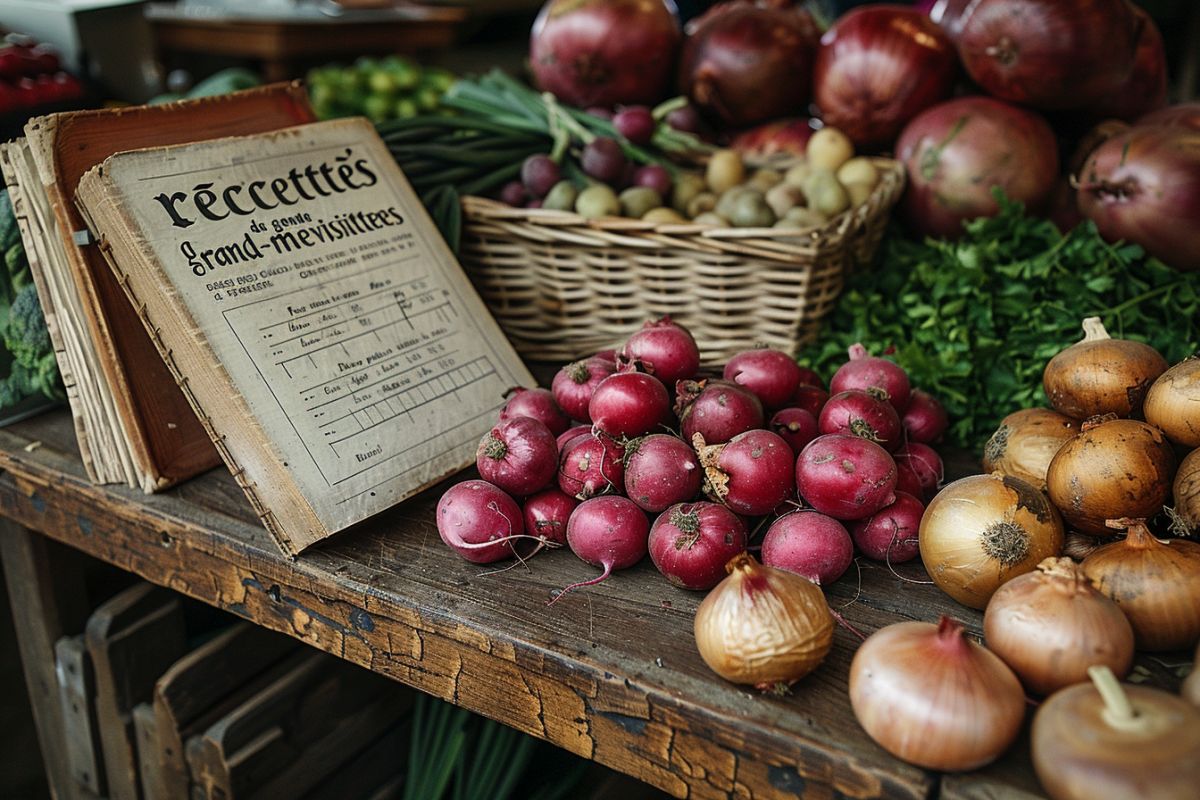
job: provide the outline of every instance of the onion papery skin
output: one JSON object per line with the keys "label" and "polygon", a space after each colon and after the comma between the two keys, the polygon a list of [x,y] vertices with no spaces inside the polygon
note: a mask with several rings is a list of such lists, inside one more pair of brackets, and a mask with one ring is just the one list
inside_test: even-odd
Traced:
{"label": "onion papery skin", "polygon": [[1176,462],[1171,444],[1157,428],[1136,420],[1114,419],[1084,430],[1061,447],[1051,462],[1047,474],[1047,494],[1072,528],[1094,535],[1112,537],[1117,533],[1106,525],[1106,520],[1126,517],[1147,518],[1158,514],[1169,495]]}
{"label": "onion papery skin", "polygon": [[859,647],[850,666],[849,693],[855,716],[871,738],[894,756],[922,767],[946,771],[963,771],[983,766],[998,757],[1016,738],[1024,718],[1024,693],[1016,676],[996,655],[965,637],[961,625],[944,618],[940,626],[923,622],[897,623],[878,630]]}
{"label": "onion papery skin", "polygon": [[729,681],[765,688],[794,683],[815,669],[827,655],[832,645],[834,621],[820,588],[804,577],[760,564],[744,552],[725,565],[729,573],[705,598],[697,609],[694,624],[695,638],[701,657],[714,672]]}
{"label": "onion papery skin", "polygon": [[1017,478],[996,474],[969,476],[948,485],[928,504],[922,519],[918,538],[922,560],[928,573],[936,585],[960,603],[982,611],[996,590],[1007,581],[1033,570],[1044,558],[1061,555],[1064,533],[1061,518],[1042,493],[1028,483]]}
{"label": "onion papery skin", "polygon": [[989,602],[984,615],[984,633],[987,646],[1012,668],[1031,692],[1045,696],[1066,686],[1088,680],[1087,668],[1093,665],[1106,665],[1120,678],[1130,671],[1134,654],[1134,634],[1129,622],[1122,611],[1111,599],[1094,588],[1080,568],[1070,558],[1045,559],[1034,571],[1013,579],[1000,587]]}
{"label": "onion papery skin", "polygon": [[1034,767],[1042,786],[1054,800],[1193,800],[1200,782],[1200,711],[1173,695],[1149,687],[1120,684],[1135,712],[1148,722],[1145,732],[1125,732],[1110,725],[1104,714],[1106,706],[1095,686],[1088,682],[1061,690],[1042,703],[1031,726],[1031,747]]}
{"label": "onion papery skin", "polygon": [[530,66],[538,89],[550,92],[563,101],[578,107],[653,104],[665,97],[682,37],[673,2],[661,0],[548,0],[533,24],[530,43]]}
{"label": "onion papery skin", "polygon": [[1189,453],[1181,462],[1174,479],[1173,488],[1173,510],[1177,518],[1186,528],[1180,533],[1193,534],[1200,533],[1200,448]]}
{"label": "onion papery skin", "polygon": [[1143,526],[1134,525],[1125,540],[1104,545],[1083,560],[1082,569],[1099,591],[1113,599],[1125,614],[1134,631],[1138,651],[1171,651],[1194,647],[1200,639],[1200,543],[1179,539],[1164,541],[1156,539]]}
{"label": "onion papery skin", "polygon": [[939,104],[920,113],[903,129],[896,146],[897,158],[905,164],[909,181],[900,209],[910,227],[922,234],[954,239],[961,235],[963,221],[999,212],[992,189],[1000,186],[1009,199],[1023,202],[1034,213],[1047,207],[1058,175],[1057,143],[1049,125],[1038,114],[986,97],[963,97]]}
{"label": "onion papery skin", "polygon": [[814,67],[814,99],[825,123],[843,131],[858,148],[876,148],[892,144],[904,125],[921,111],[949,97],[957,74],[958,61],[952,40],[929,18],[911,7],[894,5],[869,5],[848,11],[822,36]]}
{"label": "onion papery skin", "polygon": [[1200,357],[1193,356],[1171,367],[1156,380],[1147,393],[1143,407],[1146,421],[1162,430],[1176,444],[1188,447],[1200,447]]}
{"label": "onion papery skin", "polygon": [[1062,350],[1049,361],[1043,373],[1044,390],[1052,406],[1059,412],[1080,420],[1106,414],[1127,417],[1140,414],[1146,393],[1157,378],[1167,370],[1168,364],[1155,349],[1141,342],[1110,338],[1097,316],[1083,320],[1084,339]]}
{"label": "onion papery skin", "polygon": [[1200,269],[1200,230],[1194,222],[1200,218],[1200,132],[1177,127],[1146,127],[1140,125],[1105,142],[1093,152],[1078,180],[1078,199],[1081,212],[1095,223],[1102,237],[1108,241],[1126,240],[1140,245],[1150,254],[1179,270],[1190,271]]}
{"label": "onion papery skin", "polygon": [[702,16],[689,23],[679,65],[679,89],[706,115],[731,127],[744,127],[779,117],[803,113],[810,96],[812,69],[819,36],[815,23],[807,12],[795,7],[771,8],[740,0],[714,6]]}
{"label": "onion papery skin", "polygon": [[969,76],[988,93],[1002,99],[1044,109],[1074,109],[1094,106],[1119,90],[1133,71],[1140,29],[1131,4],[1123,0],[979,0],[965,18],[957,41],[961,58]]}
{"label": "onion papery skin", "polygon": [[1079,433],[1078,421],[1057,412],[1038,407],[1015,412],[1005,417],[985,446],[982,464],[986,473],[997,472],[1024,480],[1043,492],[1047,490],[1046,478],[1049,464],[1060,448]]}
{"label": "onion papery skin", "polygon": [[1173,105],[1163,108],[1146,115],[1137,121],[1138,126],[1151,127],[1181,128],[1200,132],[1200,102],[1193,102]]}
{"label": "onion papery skin", "polygon": [[1133,69],[1123,85],[1113,94],[1102,100],[1093,112],[1098,117],[1115,118],[1131,122],[1166,105],[1168,84],[1168,66],[1162,37],[1157,25],[1146,11],[1138,6],[1134,6],[1134,11],[1139,20],[1140,30]]}

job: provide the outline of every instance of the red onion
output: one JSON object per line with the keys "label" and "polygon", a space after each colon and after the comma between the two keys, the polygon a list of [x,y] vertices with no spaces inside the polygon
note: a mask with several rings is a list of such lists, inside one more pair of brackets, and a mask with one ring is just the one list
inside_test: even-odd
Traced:
{"label": "red onion", "polygon": [[1102,99],[1093,111],[1097,116],[1132,121],[1166,105],[1168,77],[1167,62],[1161,33],[1153,20],[1141,7],[1133,6],[1141,28],[1133,69],[1127,79],[1116,92]]}
{"label": "red onion", "polygon": [[951,96],[959,59],[949,38],[931,19],[911,7],[892,5],[869,5],[854,9],[841,17],[822,37],[814,66],[814,99],[826,123],[843,131],[860,149],[891,145],[905,124],[921,111]]}
{"label": "red onion", "polygon": [[1177,127],[1200,132],[1200,102],[1194,102],[1170,106],[1148,114],[1137,121],[1138,126]]}
{"label": "red onion", "polygon": [[570,104],[581,107],[626,104],[654,104],[666,94],[681,38],[673,3],[662,0],[548,0],[535,21],[531,32],[530,64],[537,87]]}
{"label": "red onion", "polygon": [[810,15],[802,9],[760,7],[746,0],[718,4],[688,24],[679,70],[680,89],[705,113],[731,126],[740,127],[803,111],[810,94],[812,65],[818,38],[817,29]]}
{"label": "red onion", "polygon": [[1011,199],[1025,203],[1033,212],[1042,209],[1050,197],[1058,172],[1057,142],[1049,125],[1036,114],[986,97],[964,97],[940,104],[921,113],[906,126],[897,143],[897,157],[904,162],[910,181],[900,207],[910,225],[921,234],[952,238],[961,234],[963,220],[994,215],[999,210],[991,190],[999,185]]}
{"label": "red onion", "polygon": [[767,411],[788,406],[800,383],[801,369],[793,358],[782,351],[764,348],[738,352],[726,364],[723,371],[723,378],[746,388],[757,396]]}
{"label": "red onion", "polygon": [[743,158],[761,159],[773,155],[782,153],[798,157],[806,157],[807,144],[814,131],[807,118],[796,118],[771,121],[740,132],[730,142],[730,147],[742,154]]}
{"label": "red onion", "polygon": [[919,529],[925,506],[915,497],[902,491],[897,491],[895,501],[870,517],[853,525],[850,533],[857,548],[868,558],[894,564],[911,560],[919,554]]}
{"label": "red onion", "polygon": [[581,436],[591,434],[591,424],[584,425],[577,425],[572,427],[565,431],[556,438],[556,444],[560,455],[568,443]]}
{"label": "red onion", "polygon": [[908,404],[902,415],[902,422],[910,441],[924,443],[934,442],[940,439],[948,426],[948,415],[941,403],[933,396],[919,389],[912,389]]}
{"label": "red onion", "polygon": [[569,548],[584,562],[602,568],[602,574],[596,578],[572,584],[562,589],[551,602],[555,602],[567,593],[579,587],[593,585],[607,579],[613,571],[627,568],[634,565],[646,555],[649,530],[649,523],[644,513],[628,499],[620,496],[606,496],[586,500],[577,507],[568,520],[566,535]]}
{"label": "red onion", "polygon": [[1131,4],[1126,0],[980,0],[965,18],[958,40],[959,53],[970,76],[987,92],[999,98],[1045,109],[1070,109],[1091,107],[1118,91],[1133,70],[1140,28]]}
{"label": "red onion", "polygon": [[931,5],[928,13],[931,20],[941,27],[950,39],[955,42],[960,34],[965,20],[977,0],[935,0]]}
{"label": "red onion", "polygon": [[521,509],[511,497],[494,485],[482,480],[468,480],[450,487],[440,499],[436,511],[437,529],[442,540],[466,560],[475,563],[491,563],[514,555],[513,541],[524,538],[524,524]]}
{"label": "red onion", "polygon": [[944,468],[942,460],[935,450],[925,444],[910,441],[892,454],[899,471],[911,473],[916,478],[920,491],[910,492],[919,498],[932,496],[944,480]]}
{"label": "red onion", "polygon": [[588,409],[591,418],[598,429],[614,437],[634,437],[649,433],[665,421],[670,411],[670,400],[664,385],[654,376],[639,372],[628,370],[618,372],[604,379],[594,390]]}
{"label": "red onion", "polygon": [[613,491],[620,492],[624,484],[623,448],[611,438],[603,434],[590,434],[578,437],[565,445],[561,451],[558,478],[559,488],[565,493],[582,500]]}
{"label": "red onion", "polygon": [[1181,270],[1200,269],[1200,165],[1200,133],[1182,128],[1150,128],[1138,126],[1103,143],[1089,158],[1079,179],[1079,206],[1084,215],[1095,222],[1102,236],[1108,241],[1123,240],[1139,243],[1150,254]]}
{"label": "red onion", "polygon": [[829,393],[819,386],[808,384],[800,384],[789,402],[790,407],[805,409],[815,417],[819,416],[821,410],[829,397]]}

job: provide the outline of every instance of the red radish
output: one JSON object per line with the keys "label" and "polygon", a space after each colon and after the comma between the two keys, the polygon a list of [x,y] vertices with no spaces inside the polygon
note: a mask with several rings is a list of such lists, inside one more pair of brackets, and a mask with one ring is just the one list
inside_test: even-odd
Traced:
{"label": "red radish", "polygon": [[561,434],[556,439],[556,444],[560,455],[565,447],[577,437],[587,435],[591,433],[592,429],[590,425],[578,425],[570,428]]}
{"label": "red radish", "polygon": [[903,430],[899,416],[894,408],[887,402],[861,390],[849,390],[833,395],[824,406],[818,419],[819,430],[822,434],[849,433],[879,443],[888,451],[894,451],[903,441]]}
{"label": "red radish", "polygon": [[899,490],[894,502],[880,510],[872,516],[856,523],[851,530],[854,543],[862,553],[869,558],[890,563],[901,563],[913,559],[919,552],[918,533],[925,506],[915,497]]}
{"label": "red radish", "polygon": [[673,180],[670,173],[662,166],[654,164],[636,168],[633,178],[633,185],[651,188],[658,192],[661,197],[669,197],[672,188]]}
{"label": "red radish", "polygon": [[657,513],[674,504],[692,499],[699,493],[702,477],[702,471],[696,454],[686,442],[672,435],[654,434],[630,441],[626,446],[624,486],[626,495],[645,511]]}
{"label": "red radish", "polygon": [[704,590],[712,588],[726,576],[725,563],[746,549],[747,535],[744,523],[738,516],[723,506],[713,503],[702,501],[673,505],[657,517],[650,530],[648,546],[651,559],[660,572],[673,584],[685,589]]}
{"label": "red radish", "polygon": [[542,422],[556,438],[570,426],[570,421],[558,406],[549,390],[540,388],[528,389],[521,387],[514,387],[510,392],[508,401],[500,413],[499,420],[506,420],[514,417],[523,416],[531,417]]}
{"label": "red radish", "polygon": [[596,387],[607,377],[615,372],[615,363],[596,357],[567,364],[558,371],[552,380],[552,394],[559,407],[572,419],[590,422],[588,414],[588,405]]}
{"label": "red radish", "polygon": [[629,338],[622,351],[623,355],[632,360],[640,361],[646,369],[666,386],[673,386],[680,380],[692,378],[698,372],[700,364],[700,352],[694,339],[687,329],[671,320],[668,315],[656,321],[649,321]]}
{"label": "red radish", "polygon": [[871,515],[894,500],[893,490],[896,484],[896,466],[890,455],[879,445],[869,440],[847,434],[828,434],[813,440],[801,453],[796,463],[796,483],[802,497],[815,509],[841,520],[859,520]]}
{"label": "red radish", "polygon": [[763,564],[799,574],[822,586],[828,586],[843,575],[853,561],[853,544],[847,531],[840,522],[825,514],[810,510],[799,510],[780,516],[769,528],[763,539],[761,556]]}
{"label": "red radish", "polygon": [[704,380],[700,381],[681,381],[676,384],[676,400],[675,411],[680,421],[682,436],[690,442],[696,433],[701,433],[708,444],[716,444],[727,442],[735,436],[750,430],[763,427],[764,417],[761,402],[753,393],[731,382],[722,380]]}
{"label": "red radish", "polygon": [[769,428],[783,438],[791,448],[794,454],[798,455],[805,446],[819,435],[817,419],[807,410],[795,407],[782,409],[775,413],[769,424]]}
{"label": "red radish", "polygon": [[612,571],[631,567],[647,555],[649,524],[644,513],[628,498],[617,496],[606,496],[589,499],[580,504],[571,515],[567,525],[567,542],[572,551],[584,562],[603,569],[602,574],[593,579],[572,584],[561,590],[551,602],[555,602],[575,588],[596,584],[608,578]]}
{"label": "red radish", "polygon": [[800,379],[799,380],[799,386],[808,386],[824,388],[825,383],[817,372],[808,367],[798,366]]}
{"label": "red radish", "polygon": [[591,420],[598,429],[614,437],[631,438],[649,433],[664,422],[669,414],[670,402],[667,390],[659,380],[651,375],[630,370],[620,371],[604,379],[595,389],[588,409]]}
{"label": "red radish", "polygon": [[788,405],[800,382],[801,369],[792,357],[778,350],[761,348],[741,352],[732,357],[724,368],[723,377],[748,389],[758,397],[766,410],[771,411]]}
{"label": "red radish", "polygon": [[704,491],[709,498],[727,506],[737,513],[749,516],[761,516],[769,513],[783,501],[794,487],[792,476],[793,453],[787,443],[776,434],[765,430],[752,430],[736,436],[727,443],[707,446],[701,433],[693,435],[693,442],[705,470]]}
{"label": "red radish", "polygon": [[941,403],[930,394],[919,389],[912,389],[908,405],[902,416],[902,423],[907,433],[909,441],[923,443],[937,442],[948,427],[948,415]]}
{"label": "red radish", "polygon": [[450,487],[439,500],[436,512],[438,532],[443,541],[465,559],[473,563],[491,563],[515,555],[512,541],[525,538],[522,512],[515,501],[499,488],[483,480],[468,480]]}
{"label": "red radish", "polygon": [[612,120],[613,125],[619,134],[635,144],[647,144],[652,138],[656,128],[656,122],[650,111],[646,106],[635,105],[623,108],[615,113]]}
{"label": "red radish", "polygon": [[530,497],[525,501],[523,509],[523,519],[525,531],[530,535],[560,545],[566,544],[566,527],[570,516],[579,503],[577,499],[569,496],[557,488],[548,488]]}
{"label": "red radish", "polygon": [[937,452],[927,445],[917,442],[909,442],[895,452],[893,456],[898,468],[912,472],[916,477],[923,491],[915,494],[919,497],[931,496],[941,484],[944,478],[944,465]]}
{"label": "red radish", "polygon": [[902,463],[897,461],[897,474],[896,493],[904,492],[918,498],[925,499],[925,491],[918,476],[906,462]]}
{"label": "red radish", "polygon": [[903,412],[909,403],[910,389],[908,376],[900,366],[888,359],[870,356],[862,344],[854,344],[849,349],[849,361],[841,366],[830,381],[830,391],[835,394],[854,389],[866,391],[888,401],[898,413]]}
{"label": "red radish", "polygon": [[477,449],[477,467],[482,478],[494,484],[503,490],[517,496],[527,496],[549,485],[554,478],[558,460],[558,454],[555,438],[541,422],[530,417],[515,417],[501,421],[482,438]]}
{"label": "red radish", "polygon": [[623,448],[610,437],[603,434],[599,433],[579,437],[567,443],[561,455],[558,478],[559,488],[567,494],[585,500],[595,495],[620,490],[623,485],[624,469],[622,461],[624,453]]}
{"label": "red radish", "polygon": [[793,395],[789,405],[809,411],[815,417],[819,417],[821,411],[830,394],[820,386],[801,384]]}

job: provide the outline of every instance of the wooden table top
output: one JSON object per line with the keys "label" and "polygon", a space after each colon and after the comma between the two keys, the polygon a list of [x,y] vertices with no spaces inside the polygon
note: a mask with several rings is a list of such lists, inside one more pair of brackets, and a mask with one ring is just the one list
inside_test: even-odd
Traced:
{"label": "wooden table top", "polygon": [[[0,430],[0,514],[144,578],[253,621],[658,786],[680,798],[811,798],[980,798],[1041,797],[1029,760],[1027,735],[998,763],[977,773],[942,776],[899,762],[873,743],[856,723],[847,698],[848,667],[859,640],[839,627],[828,659],[786,697],[771,697],[725,682],[706,669],[694,646],[691,620],[702,594],[676,589],[645,562],[599,585],[574,592],[547,609],[552,590],[597,573],[566,550],[540,554],[528,564],[495,574],[463,561],[440,542],[432,515],[443,484],[289,561],[276,550],[227,471],[217,469],[161,495],[147,496],[125,488],[92,486],[84,474],[68,412],[59,410]],[[901,620],[936,621],[943,612],[954,615],[978,635],[982,618],[927,584],[919,561],[895,569],[860,558],[847,575],[828,589],[829,603],[864,634]],[[1158,662],[1142,659],[1154,682],[1174,688],[1179,682]]]}

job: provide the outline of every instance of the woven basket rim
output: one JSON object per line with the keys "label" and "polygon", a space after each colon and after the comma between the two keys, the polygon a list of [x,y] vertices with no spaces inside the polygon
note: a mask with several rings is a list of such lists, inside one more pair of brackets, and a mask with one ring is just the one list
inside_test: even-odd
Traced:
{"label": "woven basket rim", "polygon": [[493,199],[470,195],[460,198],[464,213],[471,219],[501,221],[511,224],[523,223],[550,228],[589,228],[598,232],[622,235],[657,234],[669,237],[694,237],[714,245],[720,240],[744,240],[745,245],[754,245],[754,240],[770,242],[775,246],[801,240],[818,241],[825,238],[843,236],[860,215],[886,195],[897,190],[896,183],[902,188],[906,178],[903,162],[883,157],[866,157],[880,169],[881,175],[870,196],[858,206],[848,209],[822,225],[800,229],[723,227],[692,223],[656,223],[622,217],[587,218],[571,211],[517,208]]}

